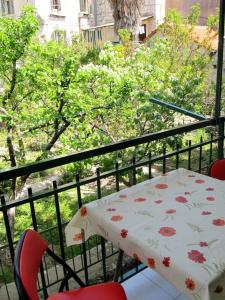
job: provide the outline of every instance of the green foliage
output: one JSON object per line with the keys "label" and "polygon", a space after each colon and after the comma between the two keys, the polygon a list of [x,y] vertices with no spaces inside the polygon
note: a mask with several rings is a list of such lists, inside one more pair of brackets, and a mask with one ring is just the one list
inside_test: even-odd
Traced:
{"label": "green foliage", "polygon": [[194,4],[191,8],[191,10],[190,14],[187,19],[188,19],[188,23],[193,26],[194,25],[196,25],[199,19],[200,15],[200,3],[198,3]]}
{"label": "green foliage", "polygon": [[[62,42],[55,42],[41,43],[32,38],[38,28],[38,22],[34,12],[31,8],[26,8],[19,19],[1,18],[1,35],[0,40],[3,44],[0,50],[0,72],[4,91],[0,98],[0,107],[6,112],[1,114],[2,118],[1,125],[8,142],[4,145],[6,153],[11,151],[11,156],[6,158],[11,166],[46,158],[50,155],[62,154],[82,150],[168,128],[174,126],[174,113],[165,108],[149,103],[149,97],[153,96],[176,104],[191,110],[203,113],[202,104],[208,92],[208,82],[211,60],[208,48],[194,42],[192,37],[194,28],[199,16],[199,5],[194,5],[189,17],[184,18],[176,11],[170,11],[159,29],[157,34],[151,41],[151,45],[140,45],[134,47],[130,41],[131,37],[127,30],[120,30],[121,44],[114,46],[108,42],[101,51],[96,50],[88,51],[80,36],[74,36],[72,44],[68,45]],[[116,160],[129,161],[135,153],[141,159],[149,150],[149,145],[106,156],[96,160],[90,160],[69,166],[65,173],[67,177],[74,169],[85,174],[92,174],[92,164],[98,164],[104,169],[113,165]],[[157,152],[161,144],[151,145],[151,150]],[[19,190],[24,184],[17,182]]]}
{"label": "green foliage", "polygon": [[126,29],[119,29],[118,32],[120,39],[122,43],[122,44],[126,44],[130,42],[132,39],[132,34]]}
{"label": "green foliage", "polygon": [[216,13],[215,15],[210,15],[207,20],[207,26],[211,29],[212,29],[219,26],[219,8],[218,10],[217,8]]}

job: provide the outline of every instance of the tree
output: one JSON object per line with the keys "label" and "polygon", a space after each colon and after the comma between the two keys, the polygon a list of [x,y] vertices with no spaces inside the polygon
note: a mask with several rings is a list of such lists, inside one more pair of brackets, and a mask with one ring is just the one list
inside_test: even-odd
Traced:
{"label": "tree", "polygon": [[[57,43],[52,41],[46,44],[42,44],[36,41],[34,36],[38,29],[38,20],[33,9],[29,7],[25,7],[19,19],[5,18],[0,18],[0,73],[2,89],[2,93],[0,96],[1,137],[5,139],[4,148],[5,152],[2,156],[3,160],[12,167],[27,163],[31,161],[38,161],[49,156],[54,146],[75,119],[80,117],[80,102],[75,103],[69,97],[69,91],[71,83],[75,80],[76,74],[82,59],[85,59],[87,52],[84,47],[80,38],[74,38],[73,45],[66,45],[61,42]],[[14,178],[11,182],[9,199],[18,199],[29,176],[28,174],[20,178]],[[10,221],[11,228],[13,233],[14,217],[15,211],[12,209],[8,212]],[[37,151],[31,151],[30,146],[34,150],[35,146]],[[38,139],[42,143],[37,143]]]}
{"label": "tree", "polygon": [[[157,106],[148,102],[151,96],[170,102],[187,109],[201,113],[210,113],[211,107],[203,106],[210,87],[211,61],[211,50],[208,43],[209,37],[202,43],[197,43],[193,38],[194,29],[199,15],[199,6],[194,6],[189,18],[184,18],[175,11],[169,11],[164,23],[159,29],[150,46],[146,45],[131,48],[132,46],[127,38],[130,34],[120,30],[122,44],[114,46],[109,43],[105,45],[99,56],[99,62],[79,68],[73,91],[79,94],[83,102],[97,103],[103,107],[108,107],[109,110],[93,111],[86,116],[85,121],[91,124],[89,138],[95,146],[119,141],[124,139],[162,130],[174,126],[175,117],[174,113],[163,107]],[[118,153],[113,157],[109,158],[108,162],[118,159],[124,162],[130,161],[135,152],[139,160],[148,153],[150,148],[155,154],[163,144],[157,143],[145,148],[141,147]],[[66,143],[72,146],[77,147],[77,142]],[[106,160],[101,160],[100,165],[104,167]],[[177,142],[172,140],[170,145]]]}
{"label": "tree", "polygon": [[140,21],[141,13],[141,9],[144,2],[143,0],[108,0],[113,11],[114,24],[115,32],[118,33],[119,29],[126,29],[131,33],[134,38],[138,38],[137,37],[139,31],[139,27],[141,20]]}

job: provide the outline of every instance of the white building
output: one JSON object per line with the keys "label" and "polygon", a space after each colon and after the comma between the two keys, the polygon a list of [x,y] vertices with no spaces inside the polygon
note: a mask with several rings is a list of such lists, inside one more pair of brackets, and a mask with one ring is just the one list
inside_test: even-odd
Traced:
{"label": "white building", "polygon": [[80,11],[85,10],[86,1],[82,0],[16,0],[0,0],[0,15],[13,15],[11,16],[16,17],[20,14],[22,6],[27,5],[31,5],[35,6],[40,22],[40,28],[39,37],[43,38],[47,40],[53,39],[57,40],[61,37],[66,38],[66,40],[70,41],[73,34],[80,32],[80,27],[87,26],[85,22],[86,16],[88,14],[80,14]]}

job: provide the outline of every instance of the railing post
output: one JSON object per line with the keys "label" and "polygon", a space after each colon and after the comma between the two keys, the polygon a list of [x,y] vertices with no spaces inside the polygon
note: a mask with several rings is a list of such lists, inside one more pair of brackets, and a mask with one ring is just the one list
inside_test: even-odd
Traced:
{"label": "railing post", "polygon": [[216,93],[215,114],[216,119],[217,117],[217,122],[219,135],[218,146],[218,159],[219,159],[223,158],[224,150],[223,151],[224,145],[224,120],[220,118],[221,112],[221,96],[222,88],[223,66],[223,61],[224,39],[224,24],[225,6],[225,2],[224,0],[220,0],[220,5],[219,26],[219,33],[218,48],[217,69]]}

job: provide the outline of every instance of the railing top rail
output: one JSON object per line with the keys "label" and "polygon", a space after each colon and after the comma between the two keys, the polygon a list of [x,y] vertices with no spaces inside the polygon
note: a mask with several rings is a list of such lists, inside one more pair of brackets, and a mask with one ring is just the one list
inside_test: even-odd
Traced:
{"label": "railing top rail", "polygon": [[[154,133],[147,134],[142,136],[125,140],[119,142],[106,145],[95,148],[89,149],[81,152],[60,156],[50,159],[37,162],[22,166],[16,167],[11,168],[0,171],[0,182],[3,181],[33,173],[61,166],[67,164],[83,160],[105,154],[135,146],[165,138],[179,134],[202,128],[209,126],[214,126],[218,124],[218,119],[214,119],[216,118],[200,121],[190,124],[175,128],[169,129]],[[219,118],[223,120],[225,118]]]}
{"label": "railing top rail", "polygon": [[[97,181],[97,179],[103,179],[108,178],[117,174],[121,174],[130,170],[133,170],[133,163],[128,165],[119,167],[118,169],[112,169],[108,171],[103,172],[99,175],[93,175],[79,180],[79,183],[74,180],[74,181],[60,185],[55,189],[53,185],[48,189],[33,193],[32,195],[28,195],[18,199],[5,202],[2,206],[0,203],[0,212],[4,209],[9,209],[15,207],[37,200],[53,196],[57,192],[58,194],[69,190],[77,188],[78,185],[81,186],[88,184],[93,183]],[[187,152],[191,150],[197,149],[202,146],[208,145],[211,143],[218,141],[219,137],[217,137],[206,141],[202,142],[189,146],[182,148],[180,148],[166,154],[167,155],[161,154],[145,159],[135,162],[135,168],[140,168],[138,167],[146,166],[149,162],[153,163],[162,160],[163,158],[167,158],[174,157],[175,155]]]}
{"label": "railing top rail", "polygon": [[165,107],[174,111],[188,116],[200,121],[209,119],[209,118],[201,114],[196,113],[183,108],[179,107],[178,106],[168,102],[166,102],[152,97],[148,100],[151,102],[158,105]]}

